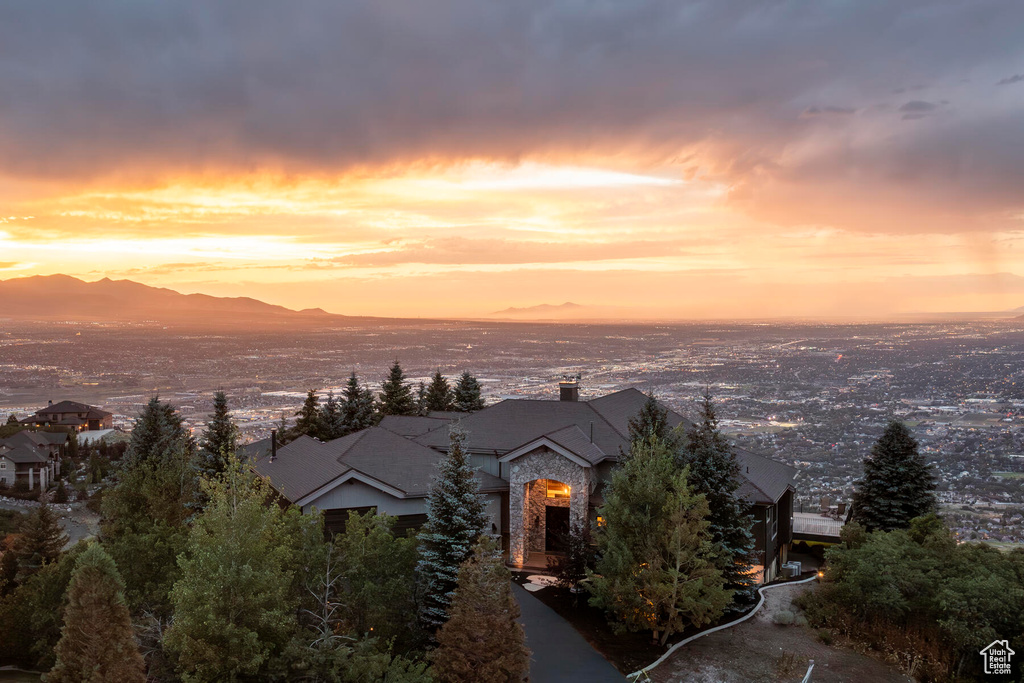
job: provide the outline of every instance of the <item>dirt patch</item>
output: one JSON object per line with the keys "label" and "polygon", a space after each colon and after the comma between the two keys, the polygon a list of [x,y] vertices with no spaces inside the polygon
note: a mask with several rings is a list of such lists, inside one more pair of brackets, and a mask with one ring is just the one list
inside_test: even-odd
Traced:
{"label": "dirt patch", "polygon": [[799,610],[790,604],[796,596],[812,587],[805,584],[776,588],[765,592],[766,603],[757,614],[742,624],[708,635],[680,648],[664,663],[651,673],[651,679],[659,683],[773,683],[777,681],[801,681],[811,659],[815,662],[813,677],[814,683],[854,683],[865,681],[876,683],[914,683],[912,679],[882,662],[838,644],[828,645],[821,641],[816,630],[803,626],[779,626],[772,621],[778,611],[789,610],[799,615]]}

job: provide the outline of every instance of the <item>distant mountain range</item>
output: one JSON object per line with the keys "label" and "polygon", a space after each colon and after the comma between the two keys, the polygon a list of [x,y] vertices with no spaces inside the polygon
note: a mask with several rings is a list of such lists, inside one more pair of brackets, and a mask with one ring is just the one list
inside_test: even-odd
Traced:
{"label": "distant mountain range", "polygon": [[566,302],[560,305],[546,304],[542,304],[523,308],[512,307],[492,313],[491,316],[512,317],[560,317],[579,313],[587,307],[571,302]]}
{"label": "distant mountain range", "polygon": [[262,325],[272,326],[347,323],[353,319],[346,316],[330,314],[318,308],[297,311],[246,297],[228,298],[197,294],[183,294],[169,289],[153,287],[128,280],[112,280],[108,278],[93,282],[87,282],[67,275],[51,275],[0,280],[0,318],[46,321],[66,320],[85,321],[149,322],[182,325],[215,326]]}

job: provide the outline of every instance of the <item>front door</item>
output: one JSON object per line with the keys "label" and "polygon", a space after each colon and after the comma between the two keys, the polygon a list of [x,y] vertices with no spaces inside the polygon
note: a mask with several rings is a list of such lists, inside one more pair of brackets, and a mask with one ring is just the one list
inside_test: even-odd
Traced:
{"label": "front door", "polygon": [[569,507],[546,506],[546,533],[545,546],[546,552],[565,552],[565,539],[569,531]]}

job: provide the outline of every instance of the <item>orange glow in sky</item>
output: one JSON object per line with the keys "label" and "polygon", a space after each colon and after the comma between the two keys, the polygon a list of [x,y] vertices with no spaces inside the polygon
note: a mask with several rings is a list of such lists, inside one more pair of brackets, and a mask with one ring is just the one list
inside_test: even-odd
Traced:
{"label": "orange glow in sky", "polygon": [[580,14],[572,2],[487,8],[452,0],[452,13],[354,3],[317,3],[302,15],[262,2],[242,10],[157,1],[124,13],[116,3],[95,8],[99,18],[72,4],[57,13],[26,6],[0,23],[5,64],[0,83],[0,279],[61,272],[88,280],[126,278],[187,293],[256,297],[271,303],[356,315],[477,317],[508,308],[575,301],[595,316],[657,318],[888,317],[917,312],[994,311],[1024,306],[1024,46],[1015,30],[1024,20],[1024,6],[1009,2],[1000,11],[951,2],[944,12],[896,3],[876,12],[860,5],[797,7],[784,3],[611,3]]}

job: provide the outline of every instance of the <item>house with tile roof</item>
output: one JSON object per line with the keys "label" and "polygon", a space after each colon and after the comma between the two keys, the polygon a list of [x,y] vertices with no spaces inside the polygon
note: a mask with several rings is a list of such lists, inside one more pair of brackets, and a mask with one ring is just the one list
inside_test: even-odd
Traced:
{"label": "house with tile roof", "polygon": [[[455,421],[467,434],[466,444],[491,520],[491,532],[502,536],[510,564],[517,566],[546,566],[546,555],[560,552],[562,540],[571,523],[601,524],[597,512],[603,502],[602,493],[621,454],[629,450],[628,421],[639,412],[648,397],[636,389],[627,389],[587,401],[579,400],[572,382],[563,382],[560,401],[509,399],[470,414],[432,413],[425,417],[387,416],[379,425],[326,443],[305,436],[276,449],[267,440],[247,447],[257,472],[267,477],[280,494],[306,511],[323,510],[328,529],[340,529],[349,511],[374,509],[398,517],[400,527],[416,528],[426,520],[426,493],[449,444],[449,429]],[[759,574],[765,582],[773,579],[786,559],[792,536],[793,467],[765,457],[737,449],[742,483],[738,493],[751,504]],[[668,409],[669,427],[688,424],[684,417]]]}

